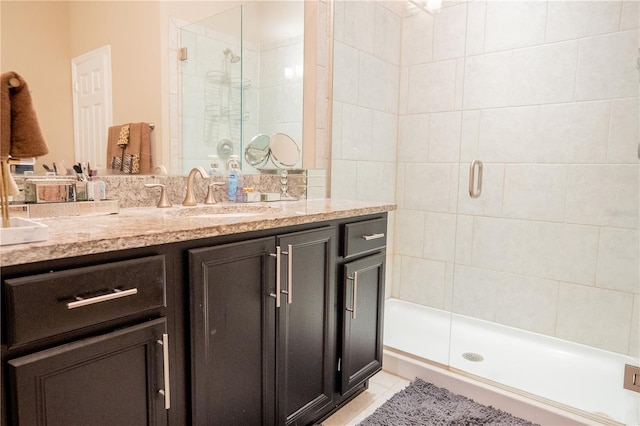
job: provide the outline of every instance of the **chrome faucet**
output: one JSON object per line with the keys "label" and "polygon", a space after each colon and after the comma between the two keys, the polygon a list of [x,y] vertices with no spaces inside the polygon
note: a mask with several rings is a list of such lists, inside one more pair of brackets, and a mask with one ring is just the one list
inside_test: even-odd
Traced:
{"label": "chrome faucet", "polygon": [[182,204],[184,206],[193,206],[197,205],[194,194],[194,189],[193,187],[194,183],[195,175],[199,172],[202,177],[205,178],[209,177],[209,175],[205,169],[201,166],[197,166],[190,171],[187,179],[186,194],[185,198]]}

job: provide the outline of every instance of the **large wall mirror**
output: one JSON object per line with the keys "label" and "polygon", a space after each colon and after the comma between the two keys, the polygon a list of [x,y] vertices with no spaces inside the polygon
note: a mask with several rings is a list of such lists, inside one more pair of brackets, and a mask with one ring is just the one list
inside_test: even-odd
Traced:
{"label": "large wall mirror", "polygon": [[[74,157],[74,140],[70,59],[106,45],[111,46],[113,124],[144,121],[155,123],[152,139],[153,165],[164,164],[172,174],[182,174],[189,149],[197,152],[193,155],[206,164],[209,155],[215,154],[220,141],[231,136],[232,126],[210,139],[205,138],[204,115],[211,112],[206,96],[207,73],[229,67],[230,75],[242,82],[250,80],[250,87],[243,95],[245,125],[239,138],[245,144],[258,133],[290,133],[305,151],[316,133],[316,93],[307,95],[307,87],[316,88],[316,84],[308,85],[307,76],[315,77],[316,71],[307,72],[308,62],[304,64],[287,59],[279,65],[281,69],[267,70],[267,64],[280,61],[288,50],[300,51],[302,46],[288,43],[303,37],[292,30],[284,35],[272,30],[284,30],[284,19],[298,20],[292,27],[317,30],[313,25],[326,19],[326,11],[305,22],[301,11],[310,4],[326,7],[327,2],[281,1],[136,1],[124,2],[102,1],[4,1],[0,3],[1,33],[1,71],[17,71],[27,80],[50,151],[48,155],[38,159],[37,173],[44,171],[39,164],[64,161],[69,165],[82,160]],[[219,35],[228,31],[220,22],[215,31],[206,26],[207,20],[235,13],[242,4],[245,9],[241,22],[243,37],[234,41],[227,37],[224,46],[204,43],[195,34]],[[175,61],[181,41],[181,31],[194,31],[195,49],[189,49],[188,57],[211,57],[198,63],[201,81],[180,81],[180,73],[198,61]],[[183,127],[189,114],[197,109],[203,116],[196,132],[202,132],[202,138],[185,136]],[[184,88],[203,91],[201,99],[194,103],[179,101]],[[317,57],[316,52],[309,52],[305,36],[305,60]],[[313,114],[304,114],[304,125],[300,124],[308,103]],[[233,21],[222,19],[227,26]],[[286,93],[284,85],[293,90]],[[304,86],[304,107],[302,96]]]}
{"label": "large wall mirror", "polygon": [[[279,133],[288,134],[299,145],[302,141],[304,53],[304,2],[264,1],[253,1],[180,28],[180,41],[183,55],[179,69],[182,90],[181,97],[182,110],[182,170],[185,174],[194,166],[208,166],[210,156],[217,156],[223,165],[232,154],[239,155],[245,173],[256,172],[250,161],[242,161],[247,147],[254,139]],[[302,167],[301,157],[291,167]]]}

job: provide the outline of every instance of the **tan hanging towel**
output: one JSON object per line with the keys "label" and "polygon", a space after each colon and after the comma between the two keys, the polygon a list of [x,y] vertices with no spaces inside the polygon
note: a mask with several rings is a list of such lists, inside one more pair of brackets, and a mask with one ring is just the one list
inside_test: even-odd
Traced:
{"label": "tan hanging towel", "polygon": [[[152,161],[151,152],[151,140],[149,123],[139,122],[109,127],[107,154],[107,162],[114,171],[118,171],[129,174],[150,174]],[[124,136],[128,133],[128,139]]]}
{"label": "tan hanging towel", "polygon": [[14,71],[1,73],[0,80],[0,143],[0,157],[5,158],[9,156],[16,159],[38,157],[48,154],[49,150],[41,130],[28,86],[25,80]]}
{"label": "tan hanging towel", "polygon": [[129,124],[126,124],[121,127],[118,138],[117,144],[121,147],[126,147],[129,143],[130,132],[130,128]]}

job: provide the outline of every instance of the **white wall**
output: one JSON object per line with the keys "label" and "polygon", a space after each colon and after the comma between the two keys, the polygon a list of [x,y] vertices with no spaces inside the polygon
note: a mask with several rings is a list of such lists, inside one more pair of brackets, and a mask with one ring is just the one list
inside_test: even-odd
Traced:
{"label": "white wall", "polygon": [[[331,198],[392,202],[396,201],[396,168],[398,117],[400,47],[404,2],[342,1],[334,1],[333,92],[331,166]],[[386,281],[387,296],[391,295],[394,266],[393,251],[393,241],[395,213],[389,214]]]}
{"label": "white wall", "polygon": [[395,198],[397,107],[399,92],[399,46],[401,26],[401,3],[387,3],[348,1],[336,1],[335,5],[334,40],[334,89],[332,155],[332,197],[393,202]]}
{"label": "white wall", "polygon": [[[260,62],[259,112],[257,129],[252,133],[248,131],[246,142],[250,141],[252,137],[259,133],[270,135],[277,133],[284,133],[290,135],[302,148],[303,86],[302,73],[304,49],[304,39],[302,35],[297,37],[289,38],[266,44],[261,45],[259,54]],[[291,69],[293,75],[289,78],[285,78],[285,68]],[[302,165],[301,157],[297,167]],[[298,66],[298,72],[296,75],[296,66]]]}
{"label": "white wall", "polygon": [[[639,256],[638,91],[639,2],[629,1],[589,2],[477,1],[448,5],[432,16],[422,12],[407,14],[402,20],[399,83],[394,83],[392,65],[374,56],[382,51],[374,37],[387,3],[358,2],[336,3],[337,11],[342,9],[341,44],[336,43],[334,84],[335,92],[332,194],[350,198],[395,200],[399,207],[396,215],[393,293],[396,297],[622,353],[639,356],[640,312]],[[474,200],[467,195],[469,162],[476,157],[484,162],[483,196]],[[389,92],[399,87],[397,111],[384,101]],[[400,32],[385,33],[388,44]],[[396,177],[397,191],[385,188]],[[380,127],[389,114],[386,134]],[[391,154],[397,149],[397,162],[391,160]]]}

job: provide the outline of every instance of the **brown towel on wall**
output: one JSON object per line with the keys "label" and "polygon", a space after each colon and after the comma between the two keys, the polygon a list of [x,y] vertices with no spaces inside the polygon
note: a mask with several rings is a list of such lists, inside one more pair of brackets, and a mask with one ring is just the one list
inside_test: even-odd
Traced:
{"label": "brown towel on wall", "polygon": [[[0,75],[0,129],[1,133],[0,140],[0,157],[5,158],[9,155],[13,158],[29,158],[43,156],[49,152],[47,145],[39,125],[35,109],[32,102],[30,91],[26,82],[21,76],[14,72],[5,72]],[[10,82],[11,78],[16,78],[20,83],[19,87],[11,87]]]}
{"label": "brown towel on wall", "polygon": [[[107,157],[107,165],[112,166],[114,157],[121,160],[117,161],[118,169],[122,166],[122,172],[137,174],[150,174],[152,161],[151,154],[151,139],[149,123],[141,123],[143,122],[113,126],[109,128],[108,136]],[[121,136],[121,132],[125,126],[129,126],[129,135],[128,144],[118,143],[122,141]],[[123,167],[128,164],[132,165],[129,167]]]}

